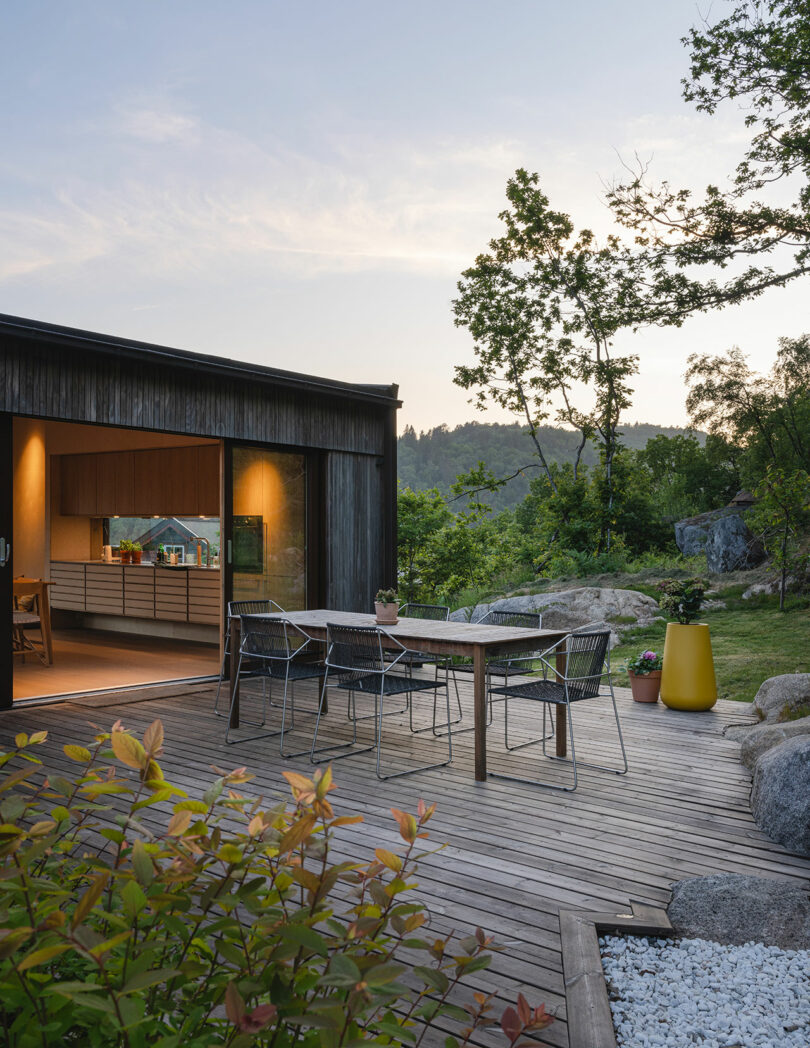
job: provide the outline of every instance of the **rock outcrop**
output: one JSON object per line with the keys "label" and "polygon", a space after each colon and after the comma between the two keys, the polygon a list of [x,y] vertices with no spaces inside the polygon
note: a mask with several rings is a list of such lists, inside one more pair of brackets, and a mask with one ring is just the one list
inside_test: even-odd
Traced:
{"label": "rock outcrop", "polygon": [[768,679],[761,685],[754,699],[754,712],[767,722],[777,722],[802,711],[805,706],[810,706],[810,673],[780,675]]}
{"label": "rock outcrop", "polygon": [[737,874],[720,874],[681,881],[673,885],[673,897],[668,909],[668,915],[677,935],[687,938],[702,938],[725,944],[740,945],[753,941],[788,949],[810,949],[810,894],[807,889],[787,882]]}
{"label": "rock outcrop", "polygon": [[450,614],[451,621],[479,622],[489,610],[520,611],[536,611],[541,613],[543,627],[571,630],[587,625],[594,628],[611,628],[611,647],[618,643],[621,629],[647,624],[659,615],[658,603],[652,598],[635,590],[581,587],[565,591],[515,596],[471,608],[464,608]]}
{"label": "rock outcrop", "polygon": [[753,772],[757,762],[763,754],[790,738],[801,735],[810,735],[810,715],[796,720],[779,723],[762,723],[746,730],[741,739],[741,749],[740,758],[743,765]]}
{"label": "rock outcrop", "polygon": [[707,569],[714,573],[724,573],[736,570],[746,570],[755,567],[765,559],[765,551],[760,541],[750,532],[744,519],[744,510],[733,505],[679,521],[675,525],[675,537],[679,550],[686,556],[693,556],[705,552],[707,559]]}
{"label": "rock outcrop", "polygon": [[757,761],[751,798],[752,812],[758,824],[767,835],[791,851],[810,856],[810,735],[801,735],[787,740],[765,752]]}

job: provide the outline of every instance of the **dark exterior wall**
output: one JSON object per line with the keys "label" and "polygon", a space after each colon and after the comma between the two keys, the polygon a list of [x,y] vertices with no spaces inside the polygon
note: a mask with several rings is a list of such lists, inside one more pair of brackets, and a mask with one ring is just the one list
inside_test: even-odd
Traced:
{"label": "dark exterior wall", "polygon": [[378,588],[389,584],[389,570],[385,547],[386,505],[383,460],[377,456],[357,455],[334,452],[328,455],[326,474],[326,519],[328,540],[326,546],[326,607],[342,610],[373,613],[373,599]]}
{"label": "dark exterior wall", "polygon": [[394,405],[284,388],[246,378],[223,377],[196,369],[145,364],[131,358],[36,343],[31,340],[4,335],[0,337],[0,411],[67,421],[75,421],[309,448],[331,449],[385,455],[387,425]]}

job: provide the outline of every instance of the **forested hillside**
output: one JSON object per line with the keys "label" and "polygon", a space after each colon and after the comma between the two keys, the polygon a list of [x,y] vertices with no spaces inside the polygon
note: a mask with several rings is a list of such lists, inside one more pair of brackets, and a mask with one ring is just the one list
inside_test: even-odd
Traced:
{"label": "forested hillside", "polygon": [[[398,473],[401,484],[414,490],[423,490],[436,486],[446,495],[457,474],[470,470],[481,460],[499,477],[504,477],[529,464],[537,462],[533,446],[524,427],[519,424],[505,424],[470,422],[451,429],[443,425],[417,435],[412,427],[406,427],[398,442]],[[560,463],[574,461],[579,433],[557,427],[542,426],[537,433],[549,461]],[[532,468],[486,499],[497,510],[516,507],[528,494],[530,480],[539,472]],[[640,423],[621,427],[623,445],[630,449],[642,450],[649,439],[662,434],[670,437],[686,430]],[[590,443],[583,452],[582,461],[592,466],[597,460],[597,450]],[[702,444],[703,435],[697,434]]]}

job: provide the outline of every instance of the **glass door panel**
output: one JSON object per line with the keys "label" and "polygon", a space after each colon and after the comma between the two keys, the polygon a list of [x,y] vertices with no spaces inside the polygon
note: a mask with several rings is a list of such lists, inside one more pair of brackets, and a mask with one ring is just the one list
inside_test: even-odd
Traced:
{"label": "glass door panel", "polygon": [[232,564],[232,600],[272,598],[286,610],[301,610],[306,607],[307,587],[307,569],[306,460],[304,455],[250,447],[232,446],[232,508],[231,558]]}

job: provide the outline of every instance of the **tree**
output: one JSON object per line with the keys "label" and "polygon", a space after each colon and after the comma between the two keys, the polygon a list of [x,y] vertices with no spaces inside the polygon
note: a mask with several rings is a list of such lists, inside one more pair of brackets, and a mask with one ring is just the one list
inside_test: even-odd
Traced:
{"label": "tree", "polygon": [[801,528],[810,522],[810,475],[804,470],[787,471],[772,464],[755,492],[760,502],[754,509],[751,524],[762,529],[764,543],[780,572],[780,610],[784,610],[787,577],[790,570],[803,569],[807,562],[807,554],[802,555],[800,547]]}
{"label": "tree", "polygon": [[707,428],[741,449],[740,466],[743,482],[753,487],[758,483],[770,465],[789,469],[810,469],[810,338],[802,335],[799,339],[780,338],[777,359],[769,377],[751,370],[743,353],[736,346],[723,355],[692,355],[686,375],[690,388],[686,404],[693,425]]}
{"label": "tree", "polygon": [[[650,321],[651,304],[647,296],[643,258],[612,235],[600,246],[589,229],[576,233],[569,215],[552,210],[536,175],[519,168],[507,184],[508,208],[499,215],[506,229],[462,276],[453,305],[456,325],[468,327],[475,341],[476,365],[456,367],[454,381],[465,389],[476,389],[475,401],[482,410],[491,402],[513,411],[525,421],[547,484],[556,493],[556,479],[538,436],[539,424],[553,412],[556,420],[579,430],[580,439],[572,470],[576,480],[583,448],[592,436],[598,440],[605,477],[606,512],[599,538],[600,547],[610,548],[612,503],[614,498],[613,465],[619,443],[618,419],[630,402],[629,378],[638,370],[636,356],[615,356],[611,345],[616,333]],[[573,401],[574,388],[581,383],[593,392],[593,403],[584,410]]]}
{"label": "tree", "polygon": [[399,488],[398,493],[397,526],[398,586],[402,602],[411,602],[419,598],[431,537],[448,526],[452,520],[452,514],[437,488],[415,492],[408,488]]}
{"label": "tree", "polygon": [[[700,200],[689,190],[648,184],[644,165],[632,172],[629,180],[611,187],[607,199],[620,223],[636,231],[639,244],[646,248],[663,298],[669,298],[669,308],[683,314],[753,297],[770,287],[783,285],[810,271],[810,6],[806,0],[739,0],[727,18],[692,29],[682,42],[690,48],[690,74],[683,82],[683,97],[700,111],[713,115],[727,102],[744,108],[751,139],[727,190],[710,184]],[[789,261],[777,270],[758,261],[728,279],[705,281],[687,274],[695,264],[727,265],[787,253]],[[785,205],[785,187],[785,182],[794,199]]]}
{"label": "tree", "polygon": [[709,435],[703,447],[693,432],[671,436],[660,435],[648,441],[645,448],[636,454],[636,464],[645,472],[653,500],[661,517],[670,521],[694,515],[726,504],[740,487],[736,449],[721,435]]}

